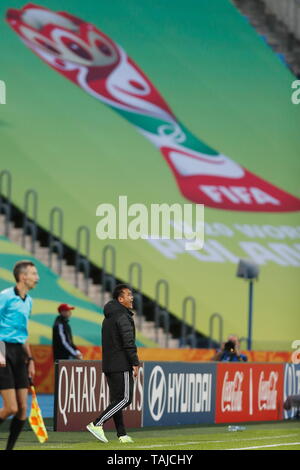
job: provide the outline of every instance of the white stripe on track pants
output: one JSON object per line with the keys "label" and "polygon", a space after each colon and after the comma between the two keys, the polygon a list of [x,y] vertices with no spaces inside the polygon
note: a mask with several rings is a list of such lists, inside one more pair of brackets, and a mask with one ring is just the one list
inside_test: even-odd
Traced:
{"label": "white stripe on track pants", "polygon": [[133,392],[133,377],[131,371],[127,371],[123,372],[106,373],[105,375],[108,383],[110,394],[110,403],[109,405],[94,422],[94,425],[102,425],[111,418],[113,418],[117,432],[118,437],[127,434],[124,426],[122,409],[131,404]]}

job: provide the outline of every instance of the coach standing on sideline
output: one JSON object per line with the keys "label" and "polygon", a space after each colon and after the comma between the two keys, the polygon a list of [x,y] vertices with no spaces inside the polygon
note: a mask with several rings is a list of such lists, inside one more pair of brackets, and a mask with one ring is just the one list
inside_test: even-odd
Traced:
{"label": "coach standing on sideline", "polygon": [[128,286],[124,284],[117,285],[113,293],[113,300],[108,302],[104,307],[104,312],[105,318],[102,325],[102,368],[108,383],[110,394],[110,404],[101,414],[97,419],[87,425],[87,429],[98,439],[103,442],[108,442],[103,431],[103,425],[108,419],[113,418],[117,433],[120,442],[125,443],[129,443],[134,441],[126,433],[123,421],[123,414],[122,409],[128,406],[132,402],[133,388],[133,377],[137,377],[139,364],[135,342],[135,326],[132,318],[133,314],[130,310],[133,306],[133,296],[131,291]]}
{"label": "coach standing on sideline", "polygon": [[9,435],[6,450],[12,450],[26,420],[28,387],[29,385],[28,377],[33,379],[35,374],[35,369],[28,342],[28,320],[31,313],[32,305],[32,300],[28,293],[28,291],[34,288],[39,280],[38,272],[33,262],[24,260],[16,263],[13,272],[16,282],[15,286],[3,290],[0,294],[0,340],[5,344],[5,364],[2,363],[0,367],[0,390],[3,400],[3,408],[0,409],[0,425],[9,415],[14,415],[11,422]]}

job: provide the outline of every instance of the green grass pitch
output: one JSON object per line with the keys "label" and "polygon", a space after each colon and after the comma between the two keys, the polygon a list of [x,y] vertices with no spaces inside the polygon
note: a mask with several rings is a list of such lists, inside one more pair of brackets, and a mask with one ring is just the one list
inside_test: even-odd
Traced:
{"label": "green grass pitch", "polygon": [[[94,438],[88,431],[76,432],[52,432],[52,420],[45,419],[46,425],[48,429],[49,439],[46,443],[40,444],[27,424],[14,449],[19,450],[135,450],[139,451],[146,450],[154,451],[171,450],[220,450],[229,449],[270,450],[300,450],[300,422],[296,420],[281,422],[253,424],[246,424],[246,431],[229,432],[226,425],[165,427],[137,429],[128,430],[128,434],[135,440],[134,444],[120,444],[115,433],[111,431],[106,432],[109,443],[105,444]],[[0,450],[5,448],[8,429],[7,422],[0,427]]]}

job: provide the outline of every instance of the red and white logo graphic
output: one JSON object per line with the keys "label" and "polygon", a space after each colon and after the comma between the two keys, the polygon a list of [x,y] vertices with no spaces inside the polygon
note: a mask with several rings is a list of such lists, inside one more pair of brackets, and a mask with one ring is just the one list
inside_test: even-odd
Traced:
{"label": "red and white logo graphic", "polygon": [[239,364],[222,363],[217,365],[217,385],[216,408],[216,423],[229,422],[266,421],[283,419],[283,388],[284,364],[254,364],[249,363]]}
{"label": "red and white logo graphic", "polygon": [[223,412],[228,411],[236,411],[240,412],[243,408],[243,392],[242,387],[244,376],[244,372],[236,371],[232,381],[229,378],[229,373],[230,372],[226,371],[224,378],[222,390],[222,398],[221,407]]}
{"label": "red and white logo graphic", "polygon": [[277,388],[278,376],[279,376],[278,372],[271,371],[271,372],[268,378],[265,378],[265,373],[263,370],[260,374],[258,389],[258,408],[261,412],[261,410],[276,410],[277,404],[277,393],[278,395]]}
{"label": "red and white logo graphic", "polygon": [[125,118],[146,138],[151,141],[162,154],[173,174],[183,196],[192,202],[219,209],[258,212],[287,212],[300,210],[300,199],[290,194],[249,171],[229,157],[210,147],[182,125],[160,93],[140,68],[127,54],[125,50],[95,26],[65,12],[55,12],[37,5],[29,4],[21,9],[7,9],[7,22],[21,39],[23,43],[53,69],[78,86],[84,91],[112,108]]}

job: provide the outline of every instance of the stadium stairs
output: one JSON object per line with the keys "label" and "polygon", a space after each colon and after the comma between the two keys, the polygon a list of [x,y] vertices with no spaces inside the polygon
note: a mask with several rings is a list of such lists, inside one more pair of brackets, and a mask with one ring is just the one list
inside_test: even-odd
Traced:
{"label": "stadium stairs", "polygon": [[[51,268],[54,273],[59,274],[60,277],[84,293],[86,289],[86,281],[82,272],[77,272],[77,283],[76,280],[76,270],[74,265],[67,264],[65,259],[62,260],[61,269],[58,254],[54,252],[51,257]],[[155,328],[155,321],[147,321],[146,317],[140,318],[136,315],[134,317],[137,330],[141,336],[145,338],[144,344],[149,340],[151,346],[165,347],[166,343],[166,335],[162,327]],[[9,222],[9,240],[14,243],[22,247],[30,252],[32,249],[32,240],[30,235],[23,236],[23,229],[15,226],[14,222]],[[88,298],[96,305],[101,307],[101,284],[95,283],[93,279],[89,277],[88,282]],[[34,241],[34,257],[46,266],[49,264],[49,252],[48,247],[42,246],[40,240]],[[169,348],[179,348],[179,340],[175,338],[169,333],[167,344]],[[5,216],[0,214],[0,234],[5,234]],[[109,292],[104,292],[104,303],[110,300],[111,296]]]}
{"label": "stadium stairs", "polygon": [[290,69],[296,77],[300,78],[300,0],[233,0],[234,4],[237,8],[247,19],[260,35],[280,58]]}

